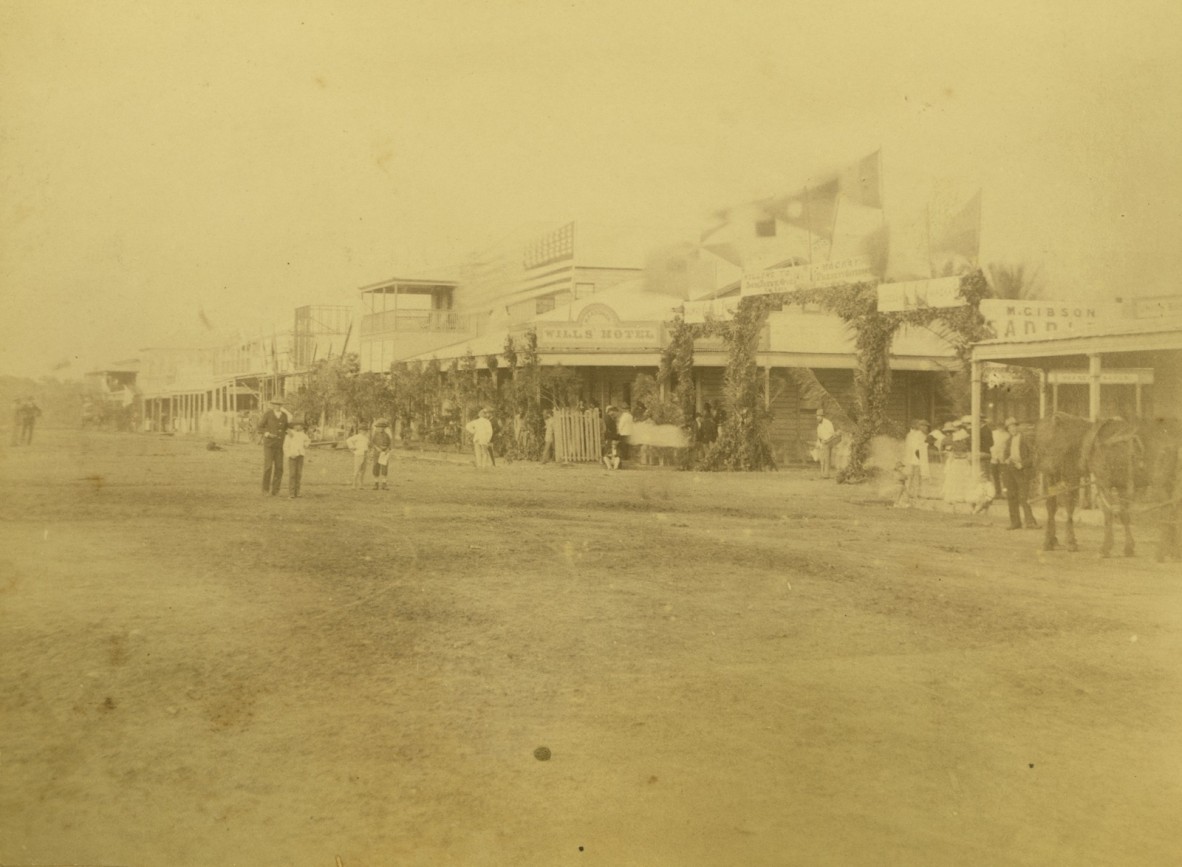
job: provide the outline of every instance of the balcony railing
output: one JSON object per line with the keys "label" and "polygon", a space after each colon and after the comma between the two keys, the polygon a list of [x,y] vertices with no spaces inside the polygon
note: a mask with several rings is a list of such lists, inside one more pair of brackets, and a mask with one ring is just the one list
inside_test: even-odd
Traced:
{"label": "balcony railing", "polygon": [[360,330],[361,336],[366,337],[379,333],[402,332],[465,332],[471,330],[470,316],[448,311],[423,310],[391,310],[362,316]]}

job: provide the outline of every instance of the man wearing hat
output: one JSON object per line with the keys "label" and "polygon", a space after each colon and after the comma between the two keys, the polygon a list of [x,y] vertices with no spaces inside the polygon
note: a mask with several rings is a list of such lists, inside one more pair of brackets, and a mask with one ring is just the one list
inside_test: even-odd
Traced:
{"label": "man wearing hat", "polygon": [[833,450],[838,438],[833,422],[826,418],[823,408],[817,408],[816,413],[816,448],[821,468],[821,478],[828,479],[831,475]]}
{"label": "man wearing hat", "polygon": [[483,407],[477,417],[466,424],[465,429],[473,441],[475,466],[480,469],[494,466],[492,451],[493,428],[491,421],[492,410],[488,407]]}
{"label": "man wearing hat", "polygon": [[989,448],[990,464],[990,475],[995,491],[995,497],[1000,498],[1005,490],[1003,482],[1003,472],[1006,461],[1009,436],[1007,429],[1009,423],[1013,419],[1009,419],[1004,422],[1000,420],[992,424],[991,441]]}
{"label": "man wearing hat", "polygon": [[929,423],[923,419],[914,419],[911,423],[911,428],[904,441],[904,451],[902,463],[906,472],[906,481],[903,493],[898,502],[908,504],[919,500],[921,496],[922,481],[930,477],[929,448]]}
{"label": "man wearing hat", "polygon": [[289,421],[283,406],[283,398],[275,397],[270,402],[269,407],[261,416],[257,428],[262,440],[264,465],[262,487],[264,494],[277,495],[281,485],[284,471],[284,453],[283,448]]}
{"label": "man wearing hat", "polygon": [[1028,501],[1030,490],[1035,478],[1034,457],[1032,434],[1024,431],[1015,418],[1011,417],[1006,420],[1006,426],[1009,439],[1005,447],[1005,461],[1004,476],[1009,510],[1011,530],[1021,529],[1024,516],[1026,529],[1035,529],[1039,527]]}
{"label": "man wearing hat", "polygon": [[379,418],[374,423],[374,430],[370,440],[374,457],[372,472],[374,479],[374,490],[388,490],[388,478],[389,466],[393,445],[393,439],[389,430],[390,424],[386,418]]}

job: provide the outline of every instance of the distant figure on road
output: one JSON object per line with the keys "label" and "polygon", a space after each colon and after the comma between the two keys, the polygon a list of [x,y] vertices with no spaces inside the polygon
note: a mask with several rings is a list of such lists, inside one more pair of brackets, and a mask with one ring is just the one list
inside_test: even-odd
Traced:
{"label": "distant figure on road", "polygon": [[478,417],[467,423],[465,430],[473,437],[475,466],[479,468],[489,468],[493,466],[492,447],[493,429],[491,421],[491,408],[485,407],[480,410]]}
{"label": "distant figure on road", "polygon": [[821,479],[830,479],[832,470],[833,450],[839,437],[833,424],[825,415],[824,410],[820,408],[816,410],[816,448],[821,468]]}
{"label": "distant figure on road", "polygon": [[22,411],[24,403],[20,397],[14,399],[13,404],[13,413],[11,437],[11,446],[19,445],[21,432],[23,425],[23,415]]}
{"label": "distant figure on road", "polygon": [[1021,517],[1025,517],[1025,528],[1034,530],[1039,527],[1028,501],[1031,487],[1035,478],[1033,433],[1018,424],[1015,418],[1007,418],[1006,425],[1009,438],[1006,448],[1005,483],[1009,508],[1011,530],[1022,529]]}
{"label": "distant figure on road", "polygon": [[262,489],[265,494],[276,495],[280,488],[284,472],[284,459],[283,446],[289,422],[288,416],[283,409],[283,399],[275,398],[270,401],[270,406],[259,419],[257,430],[262,442],[264,466]]}
{"label": "distant figure on road", "polygon": [[392,454],[393,438],[389,430],[390,424],[386,418],[379,418],[375,423],[371,443],[374,455],[372,469],[374,480],[374,490],[388,490],[388,481],[389,463]]}
{"label": "distant figure on road", "polygon": [[352,488],[359,489],[363,487],[370,448],[370,438],[368,432],[364,430],[358,430],[344,442],[353,455]]}
{"label": "distant figure on road", "polygon": [[307,451],[311,441],[304,431],[304,425],[298,421],[293,421],[286,432],[283,447],[284,456],[287,461],[289,485],[289,498],[297,498],[299,494],[303,468]]}
{"label": "distant figure on road", "polygon": [[31,445],[33,437],[33,433],[36,421],[41,416],[41,410],[32,396],[28,396],[25,400],[21,408],[21,425],[20,442],[25,445]]}

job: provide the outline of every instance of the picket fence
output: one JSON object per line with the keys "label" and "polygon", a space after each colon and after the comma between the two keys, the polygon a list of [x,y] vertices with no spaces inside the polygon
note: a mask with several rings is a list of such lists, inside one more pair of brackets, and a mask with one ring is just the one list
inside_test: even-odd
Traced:
{"label": "picket fence", "polygon": [[555,459],[559,462],[598,462],[602,456],[602,423],[599,409],[580,410],[576,409],[555,409],[553,419],[554,423]]}

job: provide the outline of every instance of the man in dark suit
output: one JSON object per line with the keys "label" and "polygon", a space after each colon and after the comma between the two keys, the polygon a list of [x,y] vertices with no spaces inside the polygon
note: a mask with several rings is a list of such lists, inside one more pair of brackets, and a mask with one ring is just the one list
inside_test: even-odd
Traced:
{"label": "man in dark suit", "polygon": [[257,431],[261,436],[263,448],[264,468],[262,485],[263,492],[275,496],[279,491],[283,475],[284,455],[283,446],[289,421],[287,413],[283,409],[283,399],[275,398],[270,401],[270,408],[262,414],[258,424]]}
{"label": "man in dark suit", "polygon": [[1013,417],[1006,420],[1006,427],[1010,437],[1005,449],[1004,477],[1010,516],[1010,530],[1021,529],[1024,516],[1026,529],[1035,529],[1039,527],[1028,501],[1035,477],[1033,434],[1028,426],[1020,426]]}

